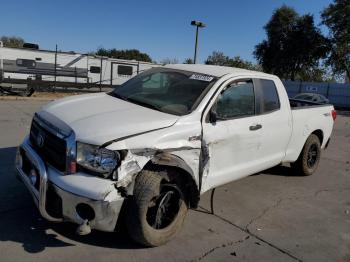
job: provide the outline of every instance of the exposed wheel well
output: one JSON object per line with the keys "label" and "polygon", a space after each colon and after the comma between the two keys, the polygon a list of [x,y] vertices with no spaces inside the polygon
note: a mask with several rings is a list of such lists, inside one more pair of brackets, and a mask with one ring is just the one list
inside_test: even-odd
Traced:
{"label": "exposed wheel well", "polygon": [[317,130],[316,130],[313,132],[311,133],[314,134],[319,138],[320,142],[321,146],[322,145],[324,136],[323,133],[323,131],[319,129]]}
{"label": "exposed wheel well", "polygon": [[162,165],[155,164],[150,161],[143,169],[149,170],[163,172],[169,177],[170,181],[176,183],[184,192],[186,199],[187,204],[189,208],[197,208],[200,198],[200,194],[196,183],[190,173],[183,169],[178,167]]}

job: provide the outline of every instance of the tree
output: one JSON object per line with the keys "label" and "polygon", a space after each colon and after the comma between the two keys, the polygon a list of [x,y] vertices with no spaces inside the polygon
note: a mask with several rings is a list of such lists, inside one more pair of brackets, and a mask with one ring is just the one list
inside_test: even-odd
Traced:
{"label": "tree", "polygon": [[332,49],[331,47],[330,55],[327,60],[328,65],[332,66],[334,73],[343,74],[345,73],[348,79],[350,79],[350,0],[334,0],[334,2],[324,9],[321,15],[322,23],[328,27],[330,31],[330,38]]}
{"label": "tree", "polygon": [[101,56],[105,56],[113,58],[131,60],[143,61],[148,62],[152,62],[152,60],[148,54],[140,52],[139,50],[135,49],[118,50],[114,48],[113,49],[109,49],[99,48],[95,54]]}
{"label": "tree", "polygon": [[267,39],[263,41],[255,47],[254,55],[262,67],[264,71],[275,74],[282,78],[294,80],[298,78],[301,79],[306,71],[313,71],[319,67],[320,60],[326,57],[329,47],[329,43],[314,24],[313,16],[308,14],[307,15],[299,16],[294,9],[284,5],[276,10],[264,28],[267,34]]}
{"label": "tree", "polygon": [[254,65],[254,64],[248,61],[243,60],[240,56],[236,56],[232,58],[231,59],[228,55],[227,57],[223,52],[217,51],[212,51],[214,52],[210,55],[209,55],[205,62],[205,64],[212,65],[216,65],[234,67],[246,69],[250,70],[254,70],[261,71],[258,65]]}
{"label": "tree", "polygon": [[259,65],[256,65],[248,61],[243,60],[240,56],[236,56],[232,58],[229,58],[228,62],[228,66],[245,69],[259,71],[261,71],[261,67],[260,69]]}
{"label": "tree", "polygon": [[303,81],[310,81],[321,82],[328,81],[326,69],[321,67],[316,67],[314,68],[310,68],[309,70],[305,70],[301,72],[298,74],[298,78]]}
{"label": "tree", "polygon": [[0,39],[3,43],[4,47],[8,47],[19,48],[23,47],[24,42],[25,42],[23,38],[12,36],[13,37],[6,36],[2,36]]}
{"label": "tree", "polygon": [[189,58],[185,59],[186,60],[182,63],[185,64],[194,64],[194,62],[192,58]]}
{"label": "tree", "polygon": [[211,65],[228,66],[230,57],[227,56],[223,54],[225,53],[218,51],[213,51],[211,55],[209,55],[204,64]]}

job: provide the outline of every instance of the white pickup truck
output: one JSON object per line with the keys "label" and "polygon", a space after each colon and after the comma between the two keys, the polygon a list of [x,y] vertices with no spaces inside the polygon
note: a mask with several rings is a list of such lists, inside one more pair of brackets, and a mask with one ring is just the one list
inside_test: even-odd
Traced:
{"label": "white pickup truck", "polygon": [[134,240],[146,246],[158,246],[172,238],[180,229],[188,209],[197,207],[201,194],[211,189],[283,163],[290,163],[296,174],[311,175],[318,166],[321,152],[328,145],[336,115],[333,106],[298,100],[289,100],[283,84],[278,77],[263,73],[234,68],[203,65],[168,65],[143,72],[109,93],[100,93],[69,97],[55,101],[45,106],[34,115],[29,135],[20,146],[16,158],[17,173],[31,193],[42,216],[50,221],[69,221],[79,224],[78,231],[82,234],[89,233],[91,229],[114,232],[122,206],[128,231]]}

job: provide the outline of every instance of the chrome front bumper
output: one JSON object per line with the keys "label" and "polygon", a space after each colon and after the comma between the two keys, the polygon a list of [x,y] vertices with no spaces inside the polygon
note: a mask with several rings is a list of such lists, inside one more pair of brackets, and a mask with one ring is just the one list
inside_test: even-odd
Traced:
{"label": "chrome front bumper", "polygon": [[45,164],[35,151],[32,148],[29,143],[28,139],[25,139],[20,148],[23,150],[23,154],[25,154],[29,161],[32,163],[39,173],[39,180],[40,178],[39,187],[38,191],[32,184],[29,178],[22,169],[20,158],[20,152],[18,149],[16,156],[16,169],[18,173],[20,178],[24,183],[31,194],[34,200],[34,201],[38,208],[41,215],[46,219],[50,221],[57,222],[63,221],[63,218],[56,218],[49,215],[46,210],[46,195],[48,184],[48,176]]}
{"label": "chrome front bumper", "polygon": [[[34,150],[30,144],[29,140],[26,138],[17,152],[16,159],[16,166],[17,174],[23,182],[31,194],[42,216],[49,221],[57,222],[68,221],[78,224],[84,223],[84,219],[79,216],[76,211],[76,206],[80,203],[89,205],[95,211],[95,218],[89,222],[91,228],[110,232],[115,230],[116,225],[120,210],[124,200],[116,190],[111,190],[111,181],[90,176],[80,173],[69,175],[60,174],[58,171],[46,166],[42,159]],[[57,218],[50,215],[47,211],[47,206],[51,204],[49,199],[47,204],[47,193],[49,186],[54,189],[55,193],[62,199],[62,218]],[[28,176],[23,170],[21,155],[25,154],[26,157],[39,173],[39,189],[35,188]],[[105,189],[106,193],[98,195],[101,189]],[[85,191],[88,191],[89,196]]]}

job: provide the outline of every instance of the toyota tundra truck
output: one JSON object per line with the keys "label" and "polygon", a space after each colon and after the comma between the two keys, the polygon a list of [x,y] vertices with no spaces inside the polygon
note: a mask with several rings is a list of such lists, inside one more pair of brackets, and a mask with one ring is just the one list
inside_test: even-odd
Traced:
{"label": "toyota tundra truck", "polygon": [[133,240],[145,246],[158,246],[167,242],[180,230],[188,209],[197,207],[201,195],[209,190],[281,164],[290,163],[295,175],[313,175],[319,163],[321,152],[329,143],[336,114],[332,105],[289,99],[281,80],[273,75],[235,68],[205,65],[183,65],[162,66],[145,71],[108,93],[97,93],[64,98],[50,103],[36,112],[32,120],[30,133],[19,147],[16,157],[16,172],[31,194],[42,216],[47,220],[56,222],[69,221],[78,224],[78,233],[87,234],[93,229],[110,232],[119,228],[118,217],[124,218],[124,224]]}

